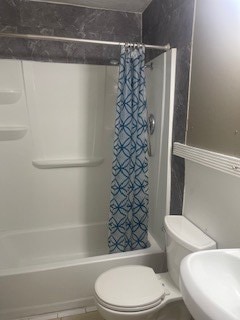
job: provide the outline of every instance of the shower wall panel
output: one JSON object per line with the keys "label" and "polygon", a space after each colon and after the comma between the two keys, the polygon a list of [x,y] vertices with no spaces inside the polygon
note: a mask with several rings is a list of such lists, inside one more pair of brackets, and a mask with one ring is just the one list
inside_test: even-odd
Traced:
{"label": "shower wall panel", "polygon": [[[165,56],[164,54],[152,60],[153,65],[153,69],[146,69],[147,102],[148,104],[148,114],[153,114],[155,119],[156,126],[153,134],[150,138],[152,156],[149,159],[149,212],[150,210],[149,219],[149,229],[162,248],[164,247],[164,242],[163,235],[160,231],[163,225],[163,219],[165,215],[165,210],[166,202],[164,197],[166,186],[166,181],[163,182],[160,178],[161,157],[160,157],[162,146],[162,133],[164,102],[165,61]],[[164,194],[160,192],[163,191],[164,186]]]}
{"label": "shower wall panel", "polygon": [[155,118],[155,129],[153,134],[150,138],[152,153],[152,155],[149,159],[149,179],[150,199],[149,230],[163,250],[165,246],[165,235],[162,231],[164,227],[164,216],[170,213],[171,170],[171,154],[172,134],[175,84],[176,56],[176,48],[169,51],[152,60],[153,65],[153,69],[147,71],[147,86],[148,108],[148,112],[153,114]]}
{"label": "shower wall panel", "polygon": [[[11,104],[4,103],[0,94],[0,129],[26,127],[28,132],[20,139],[0,141],[0,150],[1,154],[0,171],[1,176],[0,185],[1,192],[0,199],[0,230],[28,229],[92,223],[106,221],[108,217],[108,209],[110,190],[114,110],[115,106],[117,75],[118,67],[93,66],[79,65],[25,62],[10,60],[0,60],[0,91],[13,92],[21,92],[19,99]],[[33,165],[32,161],[38,159],[47,161],[54,159],[62,160],[85,159],[89,157],[102,157],[104,162],[95,167],[84,167],[40,169]]]}
{"label": "shower wall panel", "polygon": [[[0,0],[0,32],[39,34],[44,35],[90,39],[97,40],[128,42],[141,42],[141,14],[89,8],[77,6],[60,4],[37,2],[38,1]],[[0,45],[0,58],[7,58],[44,61],[67,62],[77,62],[97,64],[109,64],[110,59],[119,59],[119,47],[98,45],[83,44],[49,41],[36,41],[30,40],[1,38]]]}
{"label": "shower wall panel", "polygon": [[26,89],[26,93],[29,109],[30,121],[32,128],[34,152],[33,158],[65,159],[78,158],[84,159],[102,157],[102,132],[104,117],[105,90],[106,76],[106,67],[102,66],[66,64],[54,63],[32,62],[22,61]]}
{"label": "shower wall panel", "polygon": [[[173,141],[177,141],[183,143],[185,142],[186,124],[187,120],[188,100],[189,83],[190,63],[192,43],[193,17],[195,0],[182,0],[184,1],[174,0],[170,1],[166,0],[153,0],[143,14],[143,42],[156,45],[170,43],[172,48],[178,48],[177,61],[176,80],[174,118],[173,131]],[[173,155],[172,162],[171,210],[171,214],[182,214],[184,183],[184,160]],[[153,57],[157,55],[153,50],[148,54]]]}

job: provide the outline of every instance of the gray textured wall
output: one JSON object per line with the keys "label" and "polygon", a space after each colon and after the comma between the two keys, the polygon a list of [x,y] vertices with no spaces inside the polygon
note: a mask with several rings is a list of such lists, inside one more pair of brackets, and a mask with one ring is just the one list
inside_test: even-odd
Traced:
{"label": "gray textured wall", "polygon": [[[141,42],[141,14],[129,13],[115,11],[92,9],[83,7],[66,5],[35,2],[24,0],[0,0],[0,32],[7,32],[40,34],[82,38],[126,42]],[[119,59],[119,47],[115,47],[99,45],[69,43],[57,42],[0,38],[0,58],[11,58],[33,60],[53,61],[64,62],[77,62],[103,64],[108,64],[110,59]]]}
{"label": "gray textured wall", "polygon": [[[154,0],[145,11],[143,15],[143,42],[151,44],[163,44],[170,43],[171,47],[178,48],[177,57],[176,83],[174,116],[173,133],[173,141],[177,141],[183,143],[185,142],[185,136],[187,115],[189,80],[192,33],[194,6],[194,0]],[[174,156],[172,158],[172,174],[171,197],[171,214],[181,214],[182,210],[184,185],[184,160]],[[154,51],[150,55],[154,56]]]}

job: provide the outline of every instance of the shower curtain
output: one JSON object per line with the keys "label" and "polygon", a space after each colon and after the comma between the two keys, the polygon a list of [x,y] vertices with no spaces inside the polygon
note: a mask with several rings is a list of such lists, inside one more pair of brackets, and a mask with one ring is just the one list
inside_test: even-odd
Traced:
{"label": "shower curtain", "polygon": [[141,249],[148,247],[148,205],[149,201],[148,192],[148,165],[147,114],[146,94],[145,81],[145,47],[134,48],[127,46],[122,46],[120,59],[118,93],[116,108],[115,131],[113,153],[111,194],[109,224],[109,234],[108,243],[110,253],[122,252],[127,251]]}

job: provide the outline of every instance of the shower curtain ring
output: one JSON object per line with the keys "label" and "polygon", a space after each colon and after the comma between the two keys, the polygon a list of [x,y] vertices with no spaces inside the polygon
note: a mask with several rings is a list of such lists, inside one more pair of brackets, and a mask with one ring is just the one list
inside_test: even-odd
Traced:
{"label": "shower curtain ring", "polygon": [[125,49],[128,53],[130,49],[130,43],[126,42],[125,45]]}

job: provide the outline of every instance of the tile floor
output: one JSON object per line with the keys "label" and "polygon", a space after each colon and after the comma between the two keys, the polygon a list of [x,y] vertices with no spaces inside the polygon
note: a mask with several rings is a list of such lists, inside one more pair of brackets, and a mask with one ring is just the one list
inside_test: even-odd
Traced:
{"label": "tile floor", "polygon": [[[98,311],[93,310],[95,311],[91,311],[84,313],[73,315],[63,315],[63,316],[55,314],[48,314],[36,316],[29,318],[22,318],[17,320],[104,320],[98,312]],[[69,313],[68,311],[67,313]]]}
{"label": "tile floor", "polygon": [[104,320],[97,311],[93,311],[95,312],[90,312],[82,314],[71,316],[64,317],[58,318],[53,318],[51,319],[47,318],[50,320]]}
{"label": "tile floor", "polygon": [[[104,320],[96,310],[95,312],[91,312],[83,314],[72,316],[61,318],[61,320]],[[55,320],[54,318],[53,320]]]}

